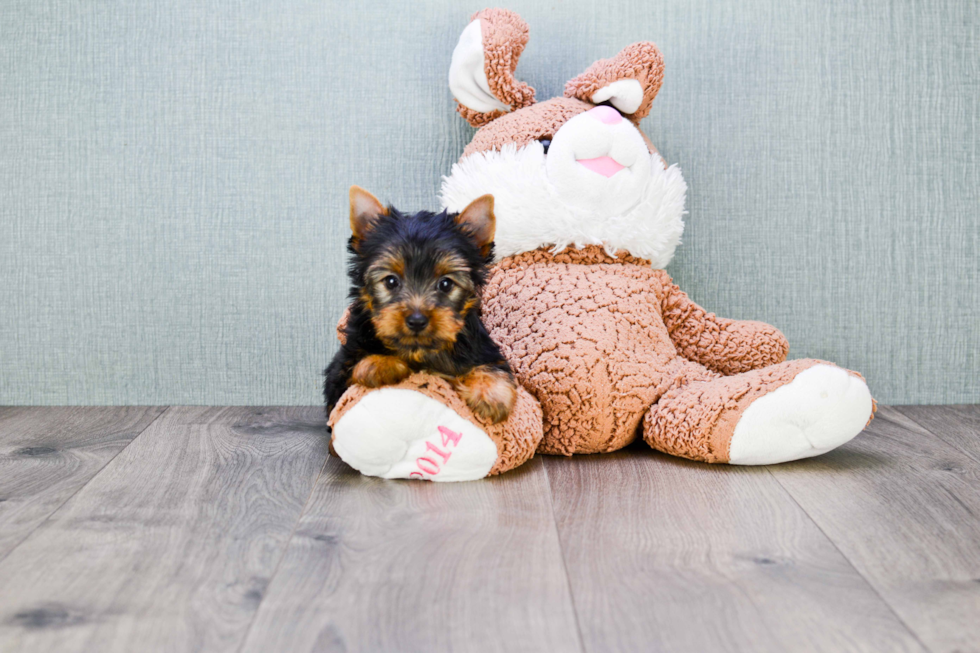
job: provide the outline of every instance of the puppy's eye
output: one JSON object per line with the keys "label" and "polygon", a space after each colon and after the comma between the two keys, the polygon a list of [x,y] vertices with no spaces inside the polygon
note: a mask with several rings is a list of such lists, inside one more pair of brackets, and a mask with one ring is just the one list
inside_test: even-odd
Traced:
{"label": "puppy's eye", "polygon": [[455,284],[451,279],[445,277],[440,279],[437,285],[439,291],[445,293],[450,292],[453,288]]}
{"label": "puppy's eye", "polygon": [[390,290],[394,290],[399,287],[400,281],[398,277],[394,275],[388,275],[383,279],[383,283],[386,289]]}
{"label": "puppy's eye", "polygon": [[538,139],[542,146],[545,154],[547,154],[551,144],[551,138],[541,138],[543,139]]}

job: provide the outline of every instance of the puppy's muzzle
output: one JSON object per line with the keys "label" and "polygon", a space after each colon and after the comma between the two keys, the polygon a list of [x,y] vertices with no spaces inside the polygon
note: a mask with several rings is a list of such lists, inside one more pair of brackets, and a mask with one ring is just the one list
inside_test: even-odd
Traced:
{"label": "puppy's muzzle", "polygon": [[405,324],[413,333],[417,334],[424,330],[429,325],[429,318],[420,312],[419,311],[415,311],[405,319]]}

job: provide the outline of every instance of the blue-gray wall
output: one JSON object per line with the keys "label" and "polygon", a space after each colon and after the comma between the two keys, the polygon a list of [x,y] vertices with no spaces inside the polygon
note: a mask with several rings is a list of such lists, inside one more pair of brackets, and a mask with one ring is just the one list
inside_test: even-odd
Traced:
{"label": "blue-gray wall", "polygon": [[[456,115],[445,83],[450,53],[477,2],[296,2],[193,0],[74,1],[4,0],[0,5],[0,403],[317,404],[320,371],[335,349],[333,326],[344,305],[343,246],[346,236],[346,189],[355,182],[403,208],[435,207],[439,179],[456,159],[473,131]],[[807,2],[803,0],[575,2],[510,2],[531,25],[531,39],[518,72],[546,98],[561,92],[564,81],[634,40],[655,40],[666,56],[666,82],[644,127],[669,162],[679,162],[690,185],[687,235],[669,270],[694,299],[721,315],[770,321],[788,334],[795,356],[819,356],[864,372],[878,400],[890,403],[979,402],[980,398],[980,163],[980,3],[970,0]]]}

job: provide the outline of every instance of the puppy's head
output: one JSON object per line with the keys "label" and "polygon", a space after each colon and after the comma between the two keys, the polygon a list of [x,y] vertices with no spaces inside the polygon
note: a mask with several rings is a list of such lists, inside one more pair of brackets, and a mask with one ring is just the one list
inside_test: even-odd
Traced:
{"label": "puppy's head", "polygon": [[487,262],[492,259],[495,224],[492,195],[480,196],[457,214],[422,212],[407,215],[391,207],[386,208],[370,193],[354,185],[350,190],[352,236],[349,247],[352,258],[351,273],[353,299],[361,301],[369,313],[377,336],[387,346],[406,358],[421,360],[427,353],[451,349],[464,325],[466,316],[478,306],[480,289],[485,280]]}

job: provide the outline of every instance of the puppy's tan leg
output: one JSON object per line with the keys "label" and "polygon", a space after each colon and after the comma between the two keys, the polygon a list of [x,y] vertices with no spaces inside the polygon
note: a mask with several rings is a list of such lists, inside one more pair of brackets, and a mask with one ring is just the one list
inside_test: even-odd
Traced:
{"label": "puppy's tan leg", "polygon": [[369,355],[357,363],[352,372],[352,382],[370,388],[376,388],[381,386],[397,384],[410,375],[410,369],[406,363],[394,356],[380,355]]}
{"label": "puppy's tan leg", "polygon": [[485,366],[479,366],[453,382],[460,395],[475,414],[496,424],[506,420],[514,406],[517,394],[517,387],[513,375],[505,371]]}

